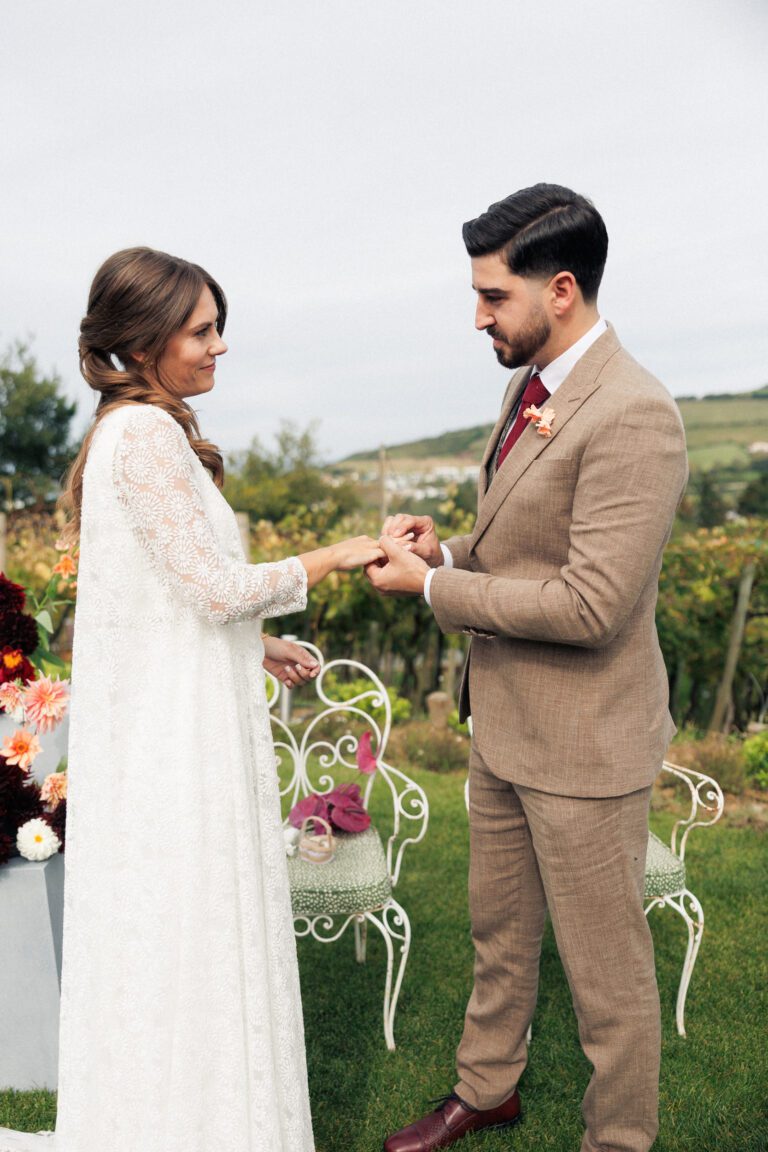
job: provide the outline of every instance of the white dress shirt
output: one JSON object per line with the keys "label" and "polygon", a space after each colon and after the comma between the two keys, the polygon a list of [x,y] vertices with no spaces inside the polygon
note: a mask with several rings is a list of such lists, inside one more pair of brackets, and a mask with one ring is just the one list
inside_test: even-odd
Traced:
{"label": "white dress shirt", "polygon": [[[543,384],[551,396],[561,384],[587,350],[607,329],[607,322],[599,317],[597,322],[577,341],[544,368],[540,370],[534,364],[532,375],[538,372]],[[426,575],[424,587],[424,597],[431,608],[429,590],[435,569],[430,569]],[[444,559],[443,566],[449,568],[453,567],[453,556],[445,544],[440,544]]]}

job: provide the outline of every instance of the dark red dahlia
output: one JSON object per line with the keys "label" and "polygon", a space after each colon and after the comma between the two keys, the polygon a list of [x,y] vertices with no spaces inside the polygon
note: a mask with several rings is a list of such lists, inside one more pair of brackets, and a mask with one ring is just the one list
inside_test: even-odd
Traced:
{"label": "dark red dahlia", "polygon": [[58,837],[61,843],[60,851],[64,853],[65,845],[66,815],[66,799],[62,799],[52,812],[43,812],[42,817],[50,826]]}
{"label": "dark red dahlia", "polygon": [[15,844],[18,828],[29,820],[41,816],[40,789],[32,777],[15,765],[9,765],[4,757],[0,756],[0,863],[4,862],[3,853],[8,852],[4,859],[16,854]]}
{"label": "dark red dahlia", "polygon": [[10,611],[0,611],[0,645],[21,650],[26,656],[35,651],[39,642],[37,625],[34,619],[26,614]]}
{"label": "dark red dahlia", "polygon": [[7,861],[15,851],[15,837],[8,834],[0,829],[0,866],[7,862]]}
{"label": "dark red dahlia", "polygon": [[7,646],[0,648],[0,684],[19,679],[24,683],[35,678],[36,674],[34,667],[20,649]]}
{"label": "dark red dahlia", "polygon": [[23,587],[10,581],[3,573],[0,573],[0,612],[10,611],[18,613],[23,611],[25,604],[25,591]]}

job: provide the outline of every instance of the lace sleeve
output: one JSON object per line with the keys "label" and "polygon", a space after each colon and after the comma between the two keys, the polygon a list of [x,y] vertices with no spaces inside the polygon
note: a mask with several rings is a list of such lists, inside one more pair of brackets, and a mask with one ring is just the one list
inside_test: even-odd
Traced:
{"label": "lace sleeve", "polygon": [[164,584],[213,624],[255,617],[273,617],[300,611],[306,607],[307,576],[302,563],[295,557],[279,562],[253,565],[224,556],[206,512],[199,485],[195,459],[182,429],[170,417],[154,408],[137,408],[130,415],[120,435],[113,461],[113,477],[118,499],[138,539]]}

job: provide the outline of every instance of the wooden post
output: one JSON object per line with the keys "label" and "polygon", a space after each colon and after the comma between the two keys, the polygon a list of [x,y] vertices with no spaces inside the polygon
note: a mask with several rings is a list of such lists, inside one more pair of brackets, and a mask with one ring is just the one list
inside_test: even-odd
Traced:
{"label": "wooden post", "polygon": [[719,686],[713,711],[709,726],[710,731],[720,732],[726,730],[732,699],[732,687],[741,647],[756,569],[755,562],[751,561],[745,566],[740,579],[736,605],[732,619],[729,642],[725,665]]}
{"label": "wooden post", "polygon": [[0,510],[0,572],[5,572],[6,566],[6,543],[7,521],[6,513]]}

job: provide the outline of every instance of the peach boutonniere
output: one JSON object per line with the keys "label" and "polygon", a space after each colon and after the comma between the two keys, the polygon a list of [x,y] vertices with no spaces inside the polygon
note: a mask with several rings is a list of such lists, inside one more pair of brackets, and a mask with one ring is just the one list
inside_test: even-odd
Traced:
{"label": "peach boutonniere", "polygon": [[551,426],[555,416],[555,411],[551,408],[547,408],[540,410],[532,404],[525,409],[523,414],[524,418],[531,421],[535,426],[539,435],[549,438],[552,434]]}

